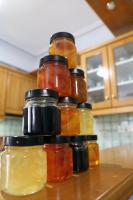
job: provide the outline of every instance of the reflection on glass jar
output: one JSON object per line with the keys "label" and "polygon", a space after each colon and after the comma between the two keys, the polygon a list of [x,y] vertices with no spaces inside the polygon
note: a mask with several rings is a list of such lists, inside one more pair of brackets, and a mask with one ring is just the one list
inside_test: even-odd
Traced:
{"label": "reflection on glass jar", "polygon": [[41,137],[30,137],[22,136],[20,137],[6,137],[5,140],[5,150],[2,154],[1,163],[1,175],[2,191],[8,194],[18,196],[28,195],[36,192],[40,190],[45,186],[47,179],[47,167],[46,154],[43,150],[42,146],[43,140],[41,140]]}
{"label": "reflection on glass jar", "polygon": [[76,49],[74,36],[72,34],[65,32],[60,32],[53,34],[50,40],[49,53],[49,54],[54,55],[60,55],[66,57],[68,60],[68,67],[71,68],[75,68],[77,65],[77,51]]}

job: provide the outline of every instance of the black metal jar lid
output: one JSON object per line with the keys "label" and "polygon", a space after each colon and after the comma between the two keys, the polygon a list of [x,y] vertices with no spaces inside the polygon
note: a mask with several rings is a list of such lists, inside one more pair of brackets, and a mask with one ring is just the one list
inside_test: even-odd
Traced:
{"label": "black metal jar lid", "polygon": [[63,103],[67,103],[70,104],[68,103],[73,104],[77,104],[78,103],[76,99],[70,96],[65,96],[67,97],[60,97],[58,102],[59,104]]}
{"label": "black metal jar lid", "polygon": [[71,142],[75,142],[73,143],[80,142],[78,143],[82,142],[87,141],[86,135],[78,135],[76,136],[70,136],[70,138]]}
{"label": "black metal jar lid", "polygon": [[50,44],[51,44],[53,40],[59,38],[64,37],[72,40],[73,42],[74,43],[75,43],[75,39],[73,35],[71,33],[65,32],[58,32],[54,34],[53,34],[50,39]]}
{"label": "black metal jar lid", "polygon": [[40,135],[38,136],[8,136],[4,138],[4,145],[7,146],[29,146],[44,145],[49,140],[48,137],[44,136],[40,136]]}
{"label": "black metal jar lid", "polygon": [[86,135],[86,140],[89,141],[93,141],[98,139],[98,136],[96,135]]}
{"label": "black metal jar lid", "polygon": [[60,62],[66,65],[68,65],[68,62],[67,58],[63,57],[65,56],[57,55],[48,55],[40,59],[40,63],[39,67],[41,67],[41,65],[51,61],[58,62]]}
{"label": "black metal jar lid", "polygon": [[69,69],[70,73],[72,74],[76,74],[84,78],[84,71],[80,69],[74,68],[76,69]]}
{"label": "black metal jar lid", "polygon": [[32,98],[39,97],[49,97],[53,98],[58,99],[58,94],[55,90],[47,89],[32,89],[34,90],[30,90],[25,93],[25,100]]}
{"label": "black metal jar lid", "polygon": [[87,108],[92,110],[92,105],[89,103],[80,103],[80,105],[79,103],[77,107],[80,108]]}
{"label": "black metal jar lid", "polygon": [[44,137],[44,143],[47,144],[60,144],[69,143],[70,141],[70,137],[69,136],[65,136],[57,135],[55,136],[48,136]]}

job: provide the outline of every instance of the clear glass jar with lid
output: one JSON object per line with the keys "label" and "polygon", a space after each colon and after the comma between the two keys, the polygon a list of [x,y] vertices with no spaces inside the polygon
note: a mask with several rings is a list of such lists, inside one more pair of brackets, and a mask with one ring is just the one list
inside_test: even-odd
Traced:
{"label": "clear glass jar with lid", "polygon": [[82,135],[86,134],[86,135],[90,134],[89,135],[93,134],[94,130],[93,132],[93,120],[92,109],[92,105],[89,103],[80,103],[82,104],[78,104],[78,108],[80,116],[80,134]]}
{"label": "clear glass jar with lid", "polygon": [[48,143],[44,145],[44,149],[47,153],[47,166],[48,172],[47,170],[48,180],[50,182],[57,182],[62,181],[67,179],[73,175],[73,167],[72,154],[72,150],[69,146],[70,138],[67,136],[55,136],[53,137],[49,137],[49,141],[46,142]]}
{"label": "clear glass jar with lid", "polygon": [[44,139],[40,136],[35,136],[31,137],[27,136],[14,137],[8,136],[10,137],[5,137],[4,144],[5,142],[5,150],[2,154],[1,159],[1,190],[6,193],[12,195],[19,196],[28,195],[37,192],[42,189],[43,189],[47,181],[47,163],[46,154],[43,150]]}
{"label": "clear glass jar with lid", "polygon": [[73,99],[75,98],[68,96],[70,97],[60,97],[58,103],[58,105],[61,111],[61,135],[78,135],[80,132],[80,124],[79,113],[77,107],[77,103],[76,99]]}
{"label": "clear glass jar with lid", "polygon": [[80,69],[76,68],[75,69],[71,69],[69,70],[71,75],[71,88],[72,92],[71,96],[77,99],[79,103],[86,102],[87,100],[87,90],[86,83],[84,79],[84,71]]}
{"label": "clear glass jar with lid", "polygon": [[53,34],[51,38],[50,39],[49,54],[54,55],[61,55],[67,58],[68,60],[68,67],[71,68],[75,68],[77,65],[77,51],[76,49],[74,36],[70,33],[66,32],[60,32]]}
{"label": "clear glass jar with lid", "polygon": [[97,135],[88,135],[87,137],[86,135],[87,145],[88,143],[89,157],[89,166],[92,167],[98,166],[100,163],[99,148],[99,144],[98,146],[97,139],[98,139]]}
{"label": "clear glass jar with lid", "polygon": [[61,128],[61,120],[60,111],[57,105],[58,95],[59,94],[55,91],[48,89],[33,89],[35,90],[30,90],[26,92],[25,97],[26,102],[23,111],[23,131],[25,135],[37,135],[35,134],[42,135],[53,135],[60,134]]}
{"label": "clear glass jar with lid", "polygon": [[37,84],[38,88],[45,89],[47,88],[50,89],[54,90],[58,92],[59,96],[67,96],[71,95],[71,82],[70,73],[68,69],[68,62],[66,58],[62,56],[56,55],[50,55],[46,56],[40,60],[40,67],[37,73]]}

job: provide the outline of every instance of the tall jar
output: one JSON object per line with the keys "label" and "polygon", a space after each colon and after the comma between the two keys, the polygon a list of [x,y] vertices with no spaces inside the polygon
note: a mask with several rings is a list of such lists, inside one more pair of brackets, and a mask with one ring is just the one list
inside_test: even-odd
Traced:
{"label": "tall jar", "polygon": [[87,138],[87,142],[89,153],[89,166],[92,167],[98,166],[100,162],[99,153],[99,146],[97,142],[97,135],[88,135]]}
{"label": "tall jar", "polygon": [[61,111],[61,135],[78,135],[80,132],[80,124],[79,113],[77,107],[77,101],[72,97],[60,97],[59,100],[58,105]]}
{"label": "tall jar", "polygon": [[80,133],[81,135],[88,134],[86,135],[90,134],[89,135],[93,134],[93,120],[92,109],[92,105],[89,103],[80,103],[82,104],[78,104],[78,108],[80,115]]}
{"label": "tall jar", "polygon": [[2,154],[1,161],[1,190],[6,193],[12,195],[19,196],[28,195],[37,192],[42,189],[43,189],[47,181],[47,167],[46,152],[43,151],[43,142],[44,142],[41,137],[29,137],[25,136],[17,137],[11,137],[11,136],[5,138],[5,150]]}
{"label": "tall jar", "polygon": [[25,135],[53,135],[60,134],[61,128],[61,117],[59,108],[57,106],[58,95],[56,91],[51,90],[47,89],[33,89],[35,90],[30,90],[26,92],[25,97],[26,102],[24,107],[23,114],[23,131]]}
{"label": "tall jar", "polygon": [[48,172],[47,170],[48,180],[50,182],[57,182],[65,180],[72,176],[73,172],[72,154],[72,151],[70,147],[69,146],[69,141],[70,141],[69,137],[61,136],[54,136],[56,137],[51,137],[48,143],[44,145],[44,149],[47,153],[47,166]]}
{"label": "tall jar", "polygon": [[68,69],[68,63],[66,58],[62,56],[56,55],[50,55],[46,56],[40,60],[40,67],[37,73],[37,84],[38,88],[45,89],[47,88],[50,89],[54,90],[58,92],[59,96],[67,96],[71,95],[71,82],[70,73]]}
{"label": "tall jar", "polygon": [[75,68],[77,65],[77,52],[75,44],[75,40],[73,35],[67,32],[60,32],[53,34],[50,40],[49,53],[49,54],[54,55],[61,55],[67,58],[68,60],[68,67],[71,68]]}
{"label": "tall jar", "polygon": [[71,96],[77,99],[79,103],[87,101],[87,90],[86,83],[84,79],[84,71],[80,69],[70,69],[71,77],[71,86],[72,94]]}
{"label": "tall jar", "polygon": [[72,148],[73,156],[73,169],[74,173],[77,173],[82,172],[87,170],[89,166],[88,157],[88,147],[86,141],[85,143],[86,139],[86,136],[71,136],[71,140],[70,147]]}

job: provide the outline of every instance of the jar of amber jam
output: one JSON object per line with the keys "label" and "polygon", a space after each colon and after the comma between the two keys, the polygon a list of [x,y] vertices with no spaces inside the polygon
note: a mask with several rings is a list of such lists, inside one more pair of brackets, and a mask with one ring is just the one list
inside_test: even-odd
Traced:
{"label": "jar of amber jam", "polygon": [[60,110],[57,106],[58,94],[57,92],[49,89],[33,89],[35,90],[30,90],[26,92],[25,97],[26,102],[23,111],[23,131],[25,135],[37,135],[35,134],[42,135],[53,135],[60,134],[61,128],[61,119]]}
{"label": "jar of amber jam", "polygon": [[40,60],[40,67],[37,73],[37,84],[38,88],[45,89],[47,88],[50,89],[54,90],[58,92],[59,96],[67,96],[71,95],[71,82],[70,73],[67,66],[68,63],[66,58],[62,56],[56,55],[50,55],[46,56]]}
{"label": "jar of amber jam", "polygon": [[70,139],[69,137],[61,136],[56,136],[52,137],[49,137],[49,141],[44,145],[44,149],[47,153],[47,166],[48,172],[47,170],[48,180],[50,182],[55,182],[62,181],[72,176],[73,172],[72,154],[72,151],[70,147],[69,146]]}
{"label": "jar of amber jam", "polygon": [[80,134],[80,122],[79,113],[77,107],[77,103],[76,99],[75,99],[72,97],[60,97],[59,100],[58,105],[61,111],[61,135],[76,135]]}
{"label": "jar of amber jam", "polygon": [[74,173],[77,173],[82,172],[87,170],[89,166],[88,157],[88,147],[86,141],[86,136],[71,136],[71,140],[70,147],[72,148],[73,156],[73,169]]}
{"label": "jar of amber jam", "polygon": [[75,68],[77,65],[77,52],[75,44],[75,40],[73,35],[67,32],[60,32],[53,34],[51,38],[50,39],[49,54],[54,55],[61,55],[67,58],[68,60],[68,67],[71,68]]}
{"label": "jar of amber jam", "polygon": [[78,108],[80,115],[80,134],[82,135],[86,134],[88,135],[93,134],[93,120],[92,109],[92,105],[89,103],[80,103],[82,104],[78,104]]}
{"label": "jar of amber jam", "polygon": [[42,189],[43,189],[47,181],[47,164],[46,153],[43,149],[44,140],[43,140],[40,135],[39,137],[35,136],[31,137],[26,136],[14,137],[8,136],[10,137],[5,137],[5,150],[2,154],[1,159],[1,190],[6,193],[12,195],[19,196],[28,195],[37,192]]}
{"label": "jar of amber jam", "polygon": [[88,147],[89,153],[89,165],[90,167],[94,167],[98,165],[99,165],[100,161],[99,154],[99,146],[97,142],[97,135],[90,135],[86,136],[87,138]]}
{"label": "jar of amber jam", "polygon": [[71,77],[71,88],[72,92],[71,96],[77,99],[79,103],[87,101],[87,90],[86,83],[84,79],[84,71],[80,69],[70,69]]}

